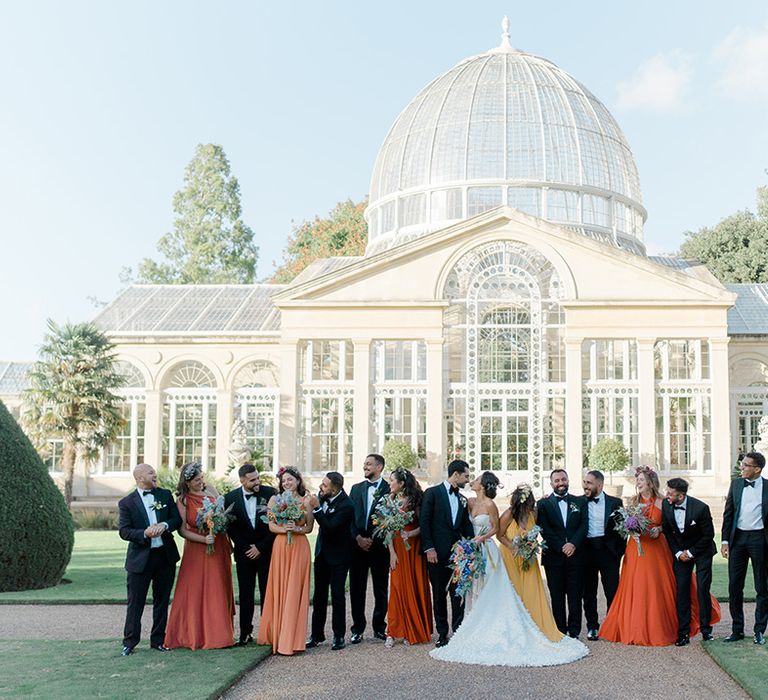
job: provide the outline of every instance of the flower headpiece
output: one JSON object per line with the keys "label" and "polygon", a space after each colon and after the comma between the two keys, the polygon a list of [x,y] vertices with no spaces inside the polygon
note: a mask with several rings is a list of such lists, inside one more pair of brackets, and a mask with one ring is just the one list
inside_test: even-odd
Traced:
{"label": "flower headpiece", "polygon": [[202,466],[200,463],[194,462],[185,466],[182,473],[185,481],[189,481],[196,477],[198,472],[202,472]]}
{"label": "flower headpiece", "polygon": [[278,470],[276,476],[278,480],[280,479],[283,474],[286,470],[286,468],[285,466],[281,466]]}
{"label": "flower headpiece", "polygon": [[516,489],[520,491],[524,501],[530,497],[532,493],[532,489],[530,485],[526,483],[522,483],[517,485]]}
{"label": "flower headpiece", "polygon": [[657,476],[656,472],[648,465],[643,465],[635,468],[635,478],[641,474],[649,476]]}

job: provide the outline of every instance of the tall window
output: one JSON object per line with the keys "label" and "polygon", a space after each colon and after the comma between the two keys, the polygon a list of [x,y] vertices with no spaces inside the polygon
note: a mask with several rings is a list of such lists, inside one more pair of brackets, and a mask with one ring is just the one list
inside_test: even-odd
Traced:
{"label": "tall window", "polygon": [[526,309],[515,306],[506,306],[491,310],[484,315],[479,333],[478,382],[483,383],[525,383],[530,380],[531,346],[530,314]]}
{"label": "tall window", "polygon": [[278,370],[272,363],[265,361],[257,361],[248,364],[239,371],[234,381],[234,415],[245,423],[249,447],[267,466],[272,467],[278,463],[277,455],[280,393],[278,383]]}
{"label": "tall window", "polygon": [[130,472],[138,464],[144,461],[145,444],[146,410],[145,382],[142,373],[133,365],[127,362],[120,362],[118,367],[125,380],[124,386],[115,392],[122,397],[123,401],[119,408],[123,421],[123,426],[117,438],[104,449],[103,468],[105,472]]}
{"label": "tall window", "polygon": [[353,377],[353,343],[348,340],[325,340],[301,340],[300,347],[300,374],[302,382],[330,382],[351,381]]}

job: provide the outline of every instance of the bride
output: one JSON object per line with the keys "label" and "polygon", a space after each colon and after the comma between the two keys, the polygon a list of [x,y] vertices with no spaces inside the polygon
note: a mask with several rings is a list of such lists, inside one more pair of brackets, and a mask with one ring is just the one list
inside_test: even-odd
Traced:
{"label": "bride", "polygon": [[508,576],[498,548],[491,538],[499,530],[499,512],[493,500],[500,482],[493,473],[486,471],[469,485],[478,497],[469,501],[471,518],[475,534],[475,541],[481,544],[487,559],[485,579],[480,583],[479,592],[474,596],[463,623],[446,646],[434,649],[429,654],[438,660],[471,664],[514,666],[549,666],[573,662],[587,655],[587,647],[576,639],[567,636],[556,642],[550,641],[535,624],[516,592]]}

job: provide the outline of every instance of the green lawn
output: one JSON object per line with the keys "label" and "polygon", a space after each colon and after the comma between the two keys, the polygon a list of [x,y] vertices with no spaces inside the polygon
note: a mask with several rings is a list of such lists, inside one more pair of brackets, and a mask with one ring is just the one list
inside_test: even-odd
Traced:
{"label": "green lawn", "polygon": [[[126,602],[126,573],[123,567],[127,543],[120,539],[117,531],[88,531],[82,530],[75,533],[75,544],[72,557],[64,577],[66,582],[51,588],[36,590],[0,593],[0,604],[121,604]],[[238,593],[237,583],[233,565],[233,580],[236,597]],[[314,549],[315,534],[309,536],[312,552]],[[181,552],[184,543],[179,540],[178,544]]]}
{"label": "green lawn", "polygon": [[129,657],[116,656],[115,640],[81,641],[36,640],[31,641],[0,641],[0,654],[3,671],[0,675],[0,697],[49,698],[65,699],[99,698],[128,699],[143,694],[155,700],[173,699],[191,691],[196,698],[216,697],[270,653],[270,647],[254,646],[216,650],[194,651],[179,649],[163,655],[144,646]]}
{"label": "green lawn", "polygon": [[723,670],[735,680],[753,698],[757,700],[768,700],[768,647],[755,645],[750,636],[741,642],[725,643],[721,640],[701,644],[703,647]]}

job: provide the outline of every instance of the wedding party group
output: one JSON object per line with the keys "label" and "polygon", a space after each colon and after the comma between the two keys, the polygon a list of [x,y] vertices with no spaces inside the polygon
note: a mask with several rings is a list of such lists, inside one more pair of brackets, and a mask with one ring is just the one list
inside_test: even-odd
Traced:
{"label": "wedding party group", "polygon": [[[144,463],[134,469],[137,489],[119,502],[119,533],[129,543],[126,561],[128,596],[122,655],[131,655],[141,639],[141,618],[150,586],[154,603],[150,647],[163,653],[175,648],[212,649],[253,643],[256,584],[262,609],[255,641],[285,656],[325,644],[329,599],[331,607],[331,650],[347,647],[347,579],[351,617],[350,644],[360,644],[368,626],[366,599],[370,584],[373,595],[372,636],[386,647],[436,642],[429,655],[438,661],[503,666],[550,666],[574,662],[588,654],[588,646],[579,639],[586,620],[586,640],[648,646],[687,645],[694,634],[710,641],[721,611],[710,591],[716,543],[710,507],[689,494],[689,484],[682,478],[668,479],[663,492],[657,472],[647,465],[635,469],[636,494],[625,503],[604,491],[604,474],[594,469],[583,474],[582,495],[571,493],[567,471],[557,468],[550,473],[551,494],[537,501],[529,484],[521,484],[510,494],[509,507],[500,513],[495,501],[501,483],[489,470],[472,479],[468,463],[457,458],[448,465],[445,480],[423,491],[412,472],[400,466],[386,473],[384,457],[370,453],[363,462],[364,479],[345,492],[343,474],[332,471],[324,475],[317,494],[309,493],[297,468],[281,467],[274,487],[261,484],[259,471],[249,463],[239,469],[240,486],[221,497],[207,483],[200,463],[182,467],[175,501],[170,491],[157,487],[156,471]],[[766,458],[757,452],[745,455],[740,464],[742,478],[732,481],[723,513],[722,553],[728,560],[729,596],[732,630],[726,642],[745,638],[743,595],[748,565],[751,560],[756,593],[754,643],[763,645],[768,616],[768,481],[761,477]],[[233,551],[240,599],[239,636],[235,642],[231,555]],[[173,601],[168,612],[179,555],[173,532],[185,539]],[[598,613],[599,583],[605,596],[607,613],[601,625]],[[313,559],[307,536],[317,529]],[[310,570],[315,571],[310,617]],[[462,494],[468,485],[474,497]]]}

